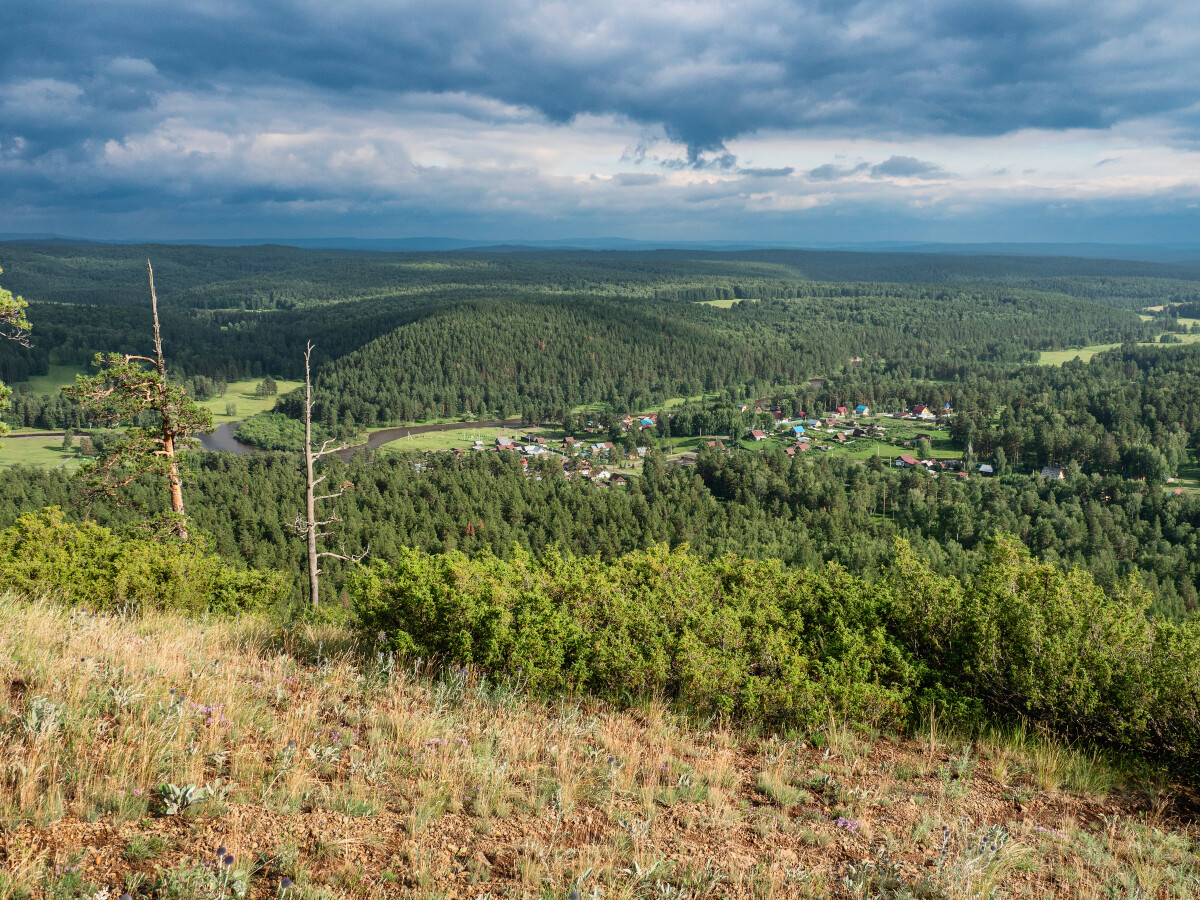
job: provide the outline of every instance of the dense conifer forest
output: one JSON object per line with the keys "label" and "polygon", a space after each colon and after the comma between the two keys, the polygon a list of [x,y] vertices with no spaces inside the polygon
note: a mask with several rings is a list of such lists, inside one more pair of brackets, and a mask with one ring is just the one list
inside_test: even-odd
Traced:
{"label": "dense conifer forest", "polygon": [[[191,450],[183,476],[188,512],[208,581],[188,596],[218,591],[227,610],[248,598],[303,609],[306,549],[292,527],[304,510],[302,389],[273,396],[274,379],[303,378],[303,346],[315,343],[313,421],[316,437],[363,442],[364,430],[407,423],[516,419],[558,435],[537,453],[351,451],[318,464],[337,496],[328,501],[340,557],[324,564],[328,595],[387,619],[408,601],[382,587],[427,553],[504,582],[508,565],[554,573],[559,562],[588,557],[601,567],[672,551],[715,573],[741,558],[890,592],[907,558],[942,585],[977,585],[994,576],[998,552],[1022,546],[1047,572],[1087,579],[1088,592],[1163,628],[1194,627],[1200,582],[1200,342],[1200,267],[1094,260],[803,252],[689,253],[486,252],[385,254],[258,248],[9,244],[0,246],[6,285],[27,299],[33,344],[0,344],[0,376],[15,389],[4,417],[15,428],[68,429],[63,448],[80,439],[78,457],[104,454],[121,438],[120,425],[154,425],[150,412],[133,422],[101,423],[62,392],[32,389],[30,378],[83,370],[96,352],[150,353],[153,335],[143,266],[154,257],[164,349],[171,379],[197,400],[219,403],[231,382],[259,379],[263,413],[243,420],[236,434],[264,451],[246,456]],[[35,547],[28,534],[67,534],[64,546],[103,545],[113,598],[124,596],[121,568],[165,566],[187,582],[169,552],[145,543],[145,525],[166,508],[166,495],[152,479],[135,480],[113,496],[86,495],[73,466],[0,468],[0,525],[13,547]],[[933,669],[909,713],[940,690]],[[382,581],[370,582],[356,556],[368,551]],[[585,477],[592,466],[612,469],[613,481]],[[435,629],[413,647],[435,647],[444,636]],[[572,683],[566,671],[548,671],[547,684]],[[1088,732],[1079,722],[1063,721],[1064,734]],[[912,428],[898,417],[929,409]],[[1161,735],[1145,745],[1167,753]],[[797,440],[793,421],[811,430]]]}

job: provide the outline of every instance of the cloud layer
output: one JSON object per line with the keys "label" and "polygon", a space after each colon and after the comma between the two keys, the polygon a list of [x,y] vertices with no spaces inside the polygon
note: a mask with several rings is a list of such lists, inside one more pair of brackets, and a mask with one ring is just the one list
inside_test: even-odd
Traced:
{"label": "cloud layer", "polygon": [[173,227],[194,235],[452,231],[473,225],[516,236],[608,233],[636,209],[641,236],[736,237],[755,227],[791,239],[886,212],[900,229],[925,223],[990,222],[1005,209],[1014,224],[1044,211],[1046,221],[1103,231],[1099,217],[1161,223],[1164,231],[1193,220],[1200,191],[1200,15],[1192,4],[1119,0],[967,3],[931,0],[610,3],[351,0],[335,3],[294,0],[93,3],[82,0],[20,0],[6,18],[6,52],[0,60],[0,210],[13,230],[112,230],[115,237]]}

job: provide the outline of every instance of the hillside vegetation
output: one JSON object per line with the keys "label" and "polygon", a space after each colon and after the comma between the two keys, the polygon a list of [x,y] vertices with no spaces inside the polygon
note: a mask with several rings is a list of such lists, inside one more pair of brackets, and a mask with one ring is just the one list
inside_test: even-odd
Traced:
{"label": "hillside vegetation", "polygon": [[156,611],[132,619],[73,610],[7,595],[0,599],[0,747],[8,764],[0,786],[0,897],[111,897],[160,898],[567,898],[572,890],[588,898],[992,897],[1196,897],[1199,836],[1180,797],[1150,772],[1132,773],[1023,729],[993,730],[972,737],[950,730],[935,714],[908,733],[873,730],[840,718],[775,732],[712,722],[702,729],[661,701],[645,700],[625,712],[579,695],[539,700],[520,675],[500,677],[352,647],[344,630],[329,626],[284,629],[263,618],[199,621]]}
{"label": "hillside vegetation", "polygon": [[[803,896],[938,900],[1019,896],[1196,898],[1200,893],[1195,816],[1200,778],[1200,349],[1200,274],[1192,267],[1099,261],[771,252],[357,254],[256,248],[1,246],[6,278],[29,298],[34,346],[0,342],[0,378],[18,382],[5,420],[47,432],[33,446],[64,469],[0,468],[0,900],[411,897],[421,900],[688,900]],[[176,444],[169,405],[149,408],[136,390],[117,420],[50,388],[97,352],[146,353],[153,335],[141,278],[146,255],[156,257],[166,374],[179,410],[187,394],[225,414],[260,451],[243,457]],[[304,472],[297,381],[308,341],[314,342],[315,430],[336,443],[388,422],[519,419],[533,446],[489,452],[446,432],[371,434],[385,449],[332,452]],[[1040,366],[1042,352],[1104,345],[1091,360]],[[169,482],[140,464],[167,457],[182,467]],[[136,457],[102,457],[158,429]],[[103,487],[65,465],[111,474]],[[320,560],[321,590],[303,574]]]}

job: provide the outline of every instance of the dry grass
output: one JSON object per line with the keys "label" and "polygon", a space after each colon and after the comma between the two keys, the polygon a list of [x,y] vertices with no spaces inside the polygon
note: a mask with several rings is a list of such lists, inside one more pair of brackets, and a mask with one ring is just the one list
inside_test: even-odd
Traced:
{"label": "dry grass", "polygon": [[[620,713],[586,700],[530,701],[519,683],[490,681],[472,672],[436,672],[384,658],[363,664],[337,629],[276,630],[265,620],[201,624],[169,616],[122,621],[0,598],[0,898],[133,897],[277,897],[283,876],[295,882],[286,897],[545,898],[688,898],[893,897],[1086,896],[1191,897],[1200,895],[1195,825],[1179,814],[1165,785],[1126,784],[1099,759],[1023,733],[997,733],[967,745],[934,721],[912,739],[880,738],[836,722],[809,738],[753,736],[723,727],[691,728],[659,702]],[[209,797],[176,815],[165,815],[156,794],[162,784],[211,788]],[[231,867],[215,866],[218,846],[235,858]]]}

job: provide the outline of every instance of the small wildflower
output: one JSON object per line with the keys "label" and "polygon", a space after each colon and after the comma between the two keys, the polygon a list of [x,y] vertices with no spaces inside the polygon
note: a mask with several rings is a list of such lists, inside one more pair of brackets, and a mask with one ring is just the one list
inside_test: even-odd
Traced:
{"label": "small wildflower", "polygon": [[225,867],[231,867],[235,861],[235,857],[231,854],[227,854],[229,855],[224,856],[223,863]]}
{"label": "small wildflower", "polygon": [[291,879],[285,876],[280,880],[279,887],[281,893],[287,891],[292,887],[292,883]]}
{"label": "small wildflower", "polygon": [[223,857],[226,853],[226,848],[222,845],[217,848],[216,854],[218,858]]}

